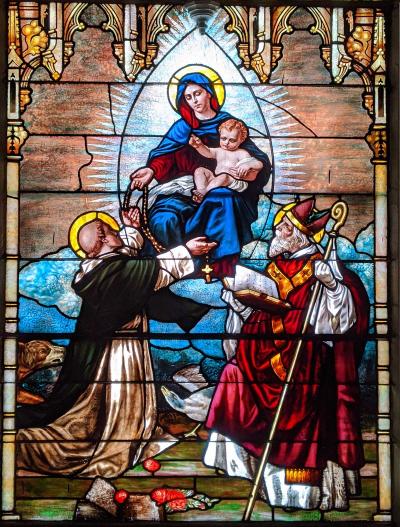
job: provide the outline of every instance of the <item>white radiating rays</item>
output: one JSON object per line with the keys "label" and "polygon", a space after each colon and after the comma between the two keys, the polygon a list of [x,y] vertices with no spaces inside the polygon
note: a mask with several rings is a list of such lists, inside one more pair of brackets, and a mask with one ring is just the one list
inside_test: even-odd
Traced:
{"label": "white radiating rays", "polygon": [[196,25],[193,19],[189,15],[186,9],[181,7],[177,7],[170,10],[166,19],[166,23],[169,27],[169,31],[165,33],[160,34],[157,41],[159,46],[159,54],[156,63],[170,51],[174,46],[178,44],[184,35],[195,29]]}
{"label": "white radiating rays", "polygon": [[261,108],[264,116],[268,124],[269,131],[272,137],[286,137],[298,135],[302,137],[315,136],[315,133],[303,124],[300,120],[296,118],[296,111],[295,106],[291,105],[291,101],[286,90],[283,86],[260,85],[253,88],[253,89]]}
{"label": "white radiating rays", "polygon": [[92,162],[83,168],[80,175],[83,189],[91,191],[115,191],[117,187],[118,159],[121,137],[96,136],[87,138],[87,151],[92,157]]}
{"label": "white radiating rays", "polygon": [[81,169],[80,177],[83,190],[86,191],[85,198],[87,206],[87,210],[93,210],[107,212],[115,218],[119,218],[119,212],[121,195],[117,191],[118,185],[117,170],[119,145],[120,138],[110,137],[91,137],[87,139],[87,150],[91,154],[93,159],[91,163]]}
{"label": "white radiating rays", "polygon": [[225,52],[221,42],[217,43],[207,35],[202,35],[196,30],[182,36],[180,43],[174,47],[163,57],[158,62],[151,74],[147,79],[153,83],[169,83],[172,76],[176,71],[190,64],[203,64],[216,70],[225,84],[244,84],[245,80],[235,64]]}
{"label": "white radiating rays", "polygon": [[[295,116],[295,109],[292,105],[286,89],[282,86],[260,85],[254,87],[254,93],[266,121],[271,138],[274,160],[274,193],[301,193],[306,176],[304,161],[304,143],[302,139],[293,139],[294,136],[306,137],[315,135],[312,131],[302,124]],[[277,200],[283,203],[287,200],[284,196],[276,196]]]}
{"label": "white radiating rays", "polygon": [[94,130],[97,133],[103,135],[111,135],[115,134],[115,130],[114,125],[109,107],[98,107],[95,113],[94,118],[95,123],[96,121],[96,126]]}
{"label": "white radiating rays", "polygon": [[119,210],[121,205],[119,201],[119,198],[117,194],[112,194],[107,196],[92,196],[88,198],[88,203],[90,203],[90,209],[92,210],[106,212],[115,218],[119,218]]}
{"label": "white radiating rays", "polygon": [[[168,32],[160,34],[157,39],[159,50],[156,58],[154,62],[156,66],[171,50],[171,49],[179,44],[183,37],[193,31],[201,35],[196,29],[196,24],[190,16],[185,8],[179,7],[175,7],[169,11],[165,21],[169,28]],[[211,17],[206,34],[214,40],[223,41],[223,48],[226,54],[234,61],[237,66],[240,66],[240,59],[237,54],[236,50],[237,38],[235,34],[226,32],[224,28],[229,21],[228,15],[224,10],[220,9]],[[137,76],[137,81],[142,82],[146,80],[151,73],[149,70],[144,70]],[[186,53],[187,62],[192,58],[190,53]],[[204,53],[204,59],[208,56]],[[208,62],[203,59],[203,63]],[[247,80],[251,82],[252,78]]]}
{"label": "white radiating rays", "polygon": [[[304,187],[303,184],[306,178],[306,173],[304,170],[304,148],[302,139],[273,139],[273,148],[275,159],[275,178],[274,193],[301,193]],[[282,199],[279,196],[278,200]]]}
{"label": "white radiating rays", "polygon": [[134,84],[125,84],[111,85],[110,90],[110,100],[112,117],[117,135],[123,134],[129,110],[133,105],[142,87],[141,84],[136,83]]}
{"label": "white radiating rays", "polygon": [[[155,58],[154,63],[157,66],[160,61],[180,42],[182,38],[195,29],[195,23],[184,8],[180,7],[175,7],[168,14],[165,21],[169,28],[168,32],[159,34],[157,39],[158,49],[157,57]],[[152,69],[148,70],[143,70],[137,75],[136,82],[144,83],[152,73]],[[175,69],[170,75],[174,74]]]}
{"label": "white radiating rays", "polygon": [[[218,10],[214,15],[208,24],[207,33],[215,42],[220,42],[222,36],[223,43],[222,45],[225,52],[231,59],[237,67],[241,67],[241,60],[237,52],[237,47],[238,39],[236,33],[227,33],[225,29],[226,26],[229,22],[229,18],[226,12],[222,10]],[[255,74],[252,70],[248,70],[249,76],[245,75],[248,82],[257,82],[257,78]],[[242,73],[246,73],[245,69]]]}

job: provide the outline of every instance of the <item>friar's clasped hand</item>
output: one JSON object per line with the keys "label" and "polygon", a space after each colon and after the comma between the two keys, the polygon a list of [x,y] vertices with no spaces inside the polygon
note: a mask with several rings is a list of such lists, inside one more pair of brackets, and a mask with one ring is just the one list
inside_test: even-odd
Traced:
{"label": "friar's clasped hand", "polygon": [[138,207],[131,207],[127,210],[122,210],[121,214],[123,223],[126,226],[133,227],[137,229],[141,228],[141,219],[140,212]]}

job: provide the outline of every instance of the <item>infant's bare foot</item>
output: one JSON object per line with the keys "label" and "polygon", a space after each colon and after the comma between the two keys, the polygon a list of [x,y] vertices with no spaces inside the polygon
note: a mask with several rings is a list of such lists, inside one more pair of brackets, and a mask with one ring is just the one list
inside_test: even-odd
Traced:
{"label": "infant's bare foot", "polygon": [[198,190],[196,189],[192,191],[192,200],[196,203],[201,203],[204,197],[204,194]]}

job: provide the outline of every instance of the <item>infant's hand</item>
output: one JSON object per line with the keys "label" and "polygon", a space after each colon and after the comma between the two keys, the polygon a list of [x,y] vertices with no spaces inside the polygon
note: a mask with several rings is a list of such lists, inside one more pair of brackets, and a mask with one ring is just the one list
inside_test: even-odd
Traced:
{"label": "infant's hand", "polygon": [[232,167],[230,168],[226,171],[226,172],[233,177],[236,178],[238,177],[238,172],[237,168],[233,167]]}
{"label": "infant's hand", "polygon": [[241,178],[248,176],[252,169],[248,162],[245,162],[241,161],[243,162],[238,162],[234,169],[236,172],[236,177]]}
{"label": "infant's hand", "polygon": [[122,216],[124,225],[136,228],[136,229],[140,228],[141,224],[140,212],[138,208],[139,207],[129,207],[131,208],[127,211],[122,211]]}
{"label": "infant's hand", "polygon": [[251,164],[246,162],[246,163],[238,163],[234,169],[232,169],[231,175],[237,179],[238,179],[250,182],[255,180],[259,171],[259,170],[255,169]]}
{"label": "infant's hand", "polygon": [[202,146],[203,144],[200,138],[192,134],[189,139],[189,145],[197,149],[198,148]]}
{"label": "infant's hand", "polygon": [[237,176],[238,178],[242,178],[248,175],[248,173],[250,170],[250,168],[245,165],[241,164],[243,165],[238,166],[236,170],[237,172]]}

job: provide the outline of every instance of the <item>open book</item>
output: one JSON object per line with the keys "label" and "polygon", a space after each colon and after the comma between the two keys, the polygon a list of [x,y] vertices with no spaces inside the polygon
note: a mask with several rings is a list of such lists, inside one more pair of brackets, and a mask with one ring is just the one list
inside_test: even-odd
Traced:
{"label": "open book", "polygon": [[237,264],[234,278],[229,277],[224,279],[224,287],[232,291],[235,297],[242,303],[255,309],[261,309],[276,314],[282,314],[291,309],[291,305],[279,299],[278,289],[276,284],[269,276]]}

